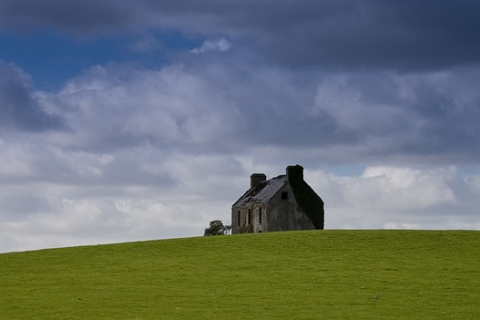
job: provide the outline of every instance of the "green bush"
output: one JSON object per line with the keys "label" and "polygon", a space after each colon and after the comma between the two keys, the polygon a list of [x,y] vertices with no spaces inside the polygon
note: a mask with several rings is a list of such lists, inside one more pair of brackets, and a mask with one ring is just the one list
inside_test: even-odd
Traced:
{"label": "green bush", "polygon": [[210,222],[210,224],[209,228],[206,228],[204,232],[204,236],[209,236],[226,235],[230,232],[231,228],[231,226],[222,224],[222,221],[218,220],[214,220]]}

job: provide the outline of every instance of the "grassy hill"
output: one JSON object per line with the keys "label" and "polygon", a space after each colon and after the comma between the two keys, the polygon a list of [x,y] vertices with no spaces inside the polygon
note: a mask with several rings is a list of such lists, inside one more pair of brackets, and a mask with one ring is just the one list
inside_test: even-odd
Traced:
{"label": "grassy hill", "polygon": [[476,319],[480,319],[480,231],[389,231],[324,231],[269,233],[214,237],[205,237],[44,250],[0,255],[0,319],[6,319],[208,319]]}

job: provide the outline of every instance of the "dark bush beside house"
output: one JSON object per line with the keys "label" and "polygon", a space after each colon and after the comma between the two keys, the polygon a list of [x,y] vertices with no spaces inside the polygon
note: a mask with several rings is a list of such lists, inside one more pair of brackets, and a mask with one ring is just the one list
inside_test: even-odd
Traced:
{"label": "dark bush beside house", "polygon": [[229,234],[230,230],[231,230],[231,226],[222,224],[222,221],[218,220],[214,220],[210,222],[210,227],[205,229],[204,236],[208,236],[225,235]]}

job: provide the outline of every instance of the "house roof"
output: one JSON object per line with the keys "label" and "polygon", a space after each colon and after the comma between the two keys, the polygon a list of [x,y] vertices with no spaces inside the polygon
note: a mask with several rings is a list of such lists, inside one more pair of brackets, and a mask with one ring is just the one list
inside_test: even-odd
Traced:
{"label": "house roof", "polygon": [[251,188],[241,197],[234,203],[232,207],[240,207],[246,203],[253,202],[262,202],[264,203],[271,199],[285,184],[287,179],[286,175],[280,175],[280,176],[261,182],[255,187]]}

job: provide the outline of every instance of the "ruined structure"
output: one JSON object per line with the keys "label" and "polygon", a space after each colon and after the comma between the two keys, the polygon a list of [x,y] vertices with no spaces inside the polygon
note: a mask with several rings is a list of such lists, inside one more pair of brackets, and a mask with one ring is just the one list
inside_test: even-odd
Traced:
{"label": "ruined structure", "polygon": [[295,230],[303,230],[324,229],[324,202],[303,179],[303,167],[299,165],[286,167],[286,174],[267,180],[266,174],[260,173],[255,173],[250,176],[250,189],[232,205],[232,234],[243,233]]}

